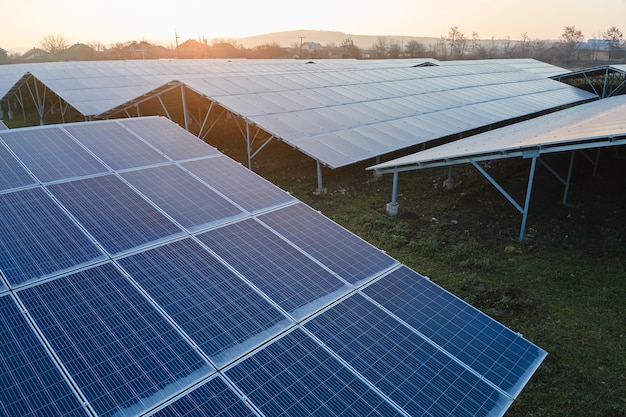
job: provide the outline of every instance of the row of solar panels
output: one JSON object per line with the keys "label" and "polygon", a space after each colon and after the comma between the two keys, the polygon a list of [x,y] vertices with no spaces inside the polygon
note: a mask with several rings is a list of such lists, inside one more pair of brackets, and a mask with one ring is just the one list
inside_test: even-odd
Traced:
{"label": "row of solar panels", "polygon": [[64,63],[42,67],[31,66],[29,74],[13,85],[14,90],[26,83],[40,82],[81,113],[99,118],[126,116],[125,109],[132,108],[133,114],[142,101],[159,94],[164,86],[177,83],[218,104],[331,168],[336,168],[451,135],[594,98],[594,95],[537,74],[536,65],[549,66],[534,60],[462,61],[440,63],[436,66],[414,68],[422,60],[358,61],[354,60],[318,61],[311,65],[301,61],[270,61],[254,64],[244,60],[231,62],[205,60],[167,61]]}
{"label": "row of solar panels", "polygon": [[416,415],[502,416],[546,355],[544,351],[220,153],[162,117],[119,120],[0,131],[0,237],[0,379],[10,383],[0,386],[0,416],[76,415],[119,416],[286,415]]}

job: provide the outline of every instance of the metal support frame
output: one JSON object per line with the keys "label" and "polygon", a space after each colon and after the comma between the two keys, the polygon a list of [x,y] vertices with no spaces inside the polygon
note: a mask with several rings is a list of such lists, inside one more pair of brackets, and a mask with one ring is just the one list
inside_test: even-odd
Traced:
{"label": "metal support frame", "polygon": [[235,122],[246,143],[247,154],[248,164],[248,168],[252,170],[252,161],[254,157],[272,141],[275,137],[274,135],[270,135],[257,149],[253,151],[253,146],[255,141],[259,139],[259,135],[263,132],[259,127],[255,125],[256,129],[254,136],[252,136],[250,128],[251,128],[251,123],[247,119],[243,119],[245,124],[245,132],[239,122]]}
{"label": "metal support frame", "polygon": [[490,176],[478,162],[474,161],[470,161],[473,166],[510,202],[522,215],[522,219],[518,241],[523,241],[528,215],[531,196],[537,160],[539,156],[539,152],[529,152],[524,155],[524,158],[531,158],[531,164],[525,199],[523,207],[508,193],[504,189],[494,178]]}
{"label": "metal support frame", "polygon": [[562,199],[562,204],[565,205],[567,204],[567,199],[571,181],[576,152],[572,151],[571,153],[567,176],[566,179],[562,178],[549,164],[542,159],[539,159],[539,162],[560,182],[564,185],[564,193]]}
{"label": "metal support frame", "polygon": [[184,122],[184,126],[185,130],[189,131],[188,112],[188,111],[185,92],[185,88],[184,83],[180,85],[181,92],[181,96],[183,111]]}
{"label": "metal support frame", "polygon": [[40,93],[37,80],[33,76],[33,89],[28,82],[25,83],[28,90],[32,99],[36,109],[39,116],[39,121],[40,125],[45,125],[44,117],[45,113],[45,101],[47,90],[46,86],[44,84],[42,95]]}

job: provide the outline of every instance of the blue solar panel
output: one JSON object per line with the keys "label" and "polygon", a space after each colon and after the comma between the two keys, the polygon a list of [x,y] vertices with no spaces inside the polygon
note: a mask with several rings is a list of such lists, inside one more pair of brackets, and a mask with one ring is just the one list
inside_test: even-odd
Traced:
{"label": "blue solar panel", "polygon": [[212,373],[213,369],[192,347],[112,264],[108,263],[103,265],[21,290],[18,296],[62,363],[96,412],[104,416],[120,415],[127,416],[140,414]]}
{"label": "blue solar panel", "polygon": [[32,188],[0,195],[0,269],[11,285],[17,285],[104,258],[104,254],[99,251],[97,247],[41,188]]}
{"label": "blue solar panel", "polygon": [[2,296],[0,300],[0,382],[0,417],[17,417],[63,416],[73,417],[88,416],[87,412],[83,409],[77,397],[32,329],[10,296]]}
{"label": "blue solar panel", "polygon": [[205,143],[197,137],[188,132],[177,125],[164,118],[131,118],[119,122],[130,129],[138,135],[145,141],[173,160],[182,160],[207,156],[220,155],[219,151]]}
{"label": "blue solar panel", "polygon": [[108,252],[113,254],[171,237],[182,234],[179,228],[114,175],[107,175],[70,182],[57,184],[48,187],[51,191],[61,202]]}
{"label": "blue solar panel", "polygon": [[305,324],[320,340],[410,414],[414,416],[486,416],[502,415],[511,403],[512,399],[457,362],[450,356],[430,343],[403,324],[361,296],[357,294],[341,302]]}
{"label": "blue solar panel", "polygon": [[501,416],[543,360],[546,353],[384,253],[163,118],[95,122],[11,131],[7,143],[0,132],[0,401],[0,417],[17,415],[168,416],[242,415],[293,416]]}
{"label": "blue solar panel", "polygon": [[337,224],[303,204],[296,204],[259,216],[259,219],[290,240],[327,266],[350,283],[358,283],[379,273],[398,262],[394,259]]}
{"label": "blue solar panel", "polygon": [[118,260],[123,267],[191,338],[220,366],[233,360],[285,329],[291,324],[283,315],[242,280],[212,256],[191,238],[187,238]]}
{"label": "blue solar panel", "polygon": [[249,409],[241,398],[233,392],[221,378],[216,377],[173,403],[153,414],[156,417],[240,417],[255,416],[256,414]]}
{"label": "blue solar panel", "polygon": [[207,183],[249,212],[253,212],[294,201],[294,198],[284,191],[247,169],[242,169],[242,165],[224,156],[215,158],[187,162],[182,165],[199,178]]}
{"label": "blue solar panel", "polygon": [[404,266],[362,290],[369,296],[481,375],[515,398],[546,355],[544,351],[450,293]]}
{"label": "blue solar panel", "polygon": [[131,171],[122,174],[123,178],[145,195],[163,210],[188,230],[192,231],[214,223],[238,216],[242,216],[243,212],[211,189],[175,165],[166,165],[153,168]]}
{"label": "blue solar panel", "polygon": [[343,282],[261,224],[252,219],[249,219],[197,235],[198,238],[256,286],[298,319],[302,318],[342,295],[350,289]]}
{"label": "blue solar panel", "polygon": [[371,388],[314,341],[306,336],[301,330],[297,329],[267,346],[226,371],[226,374],[237,386],[264,414],[269,416],[300,417],[304,416],[373,417],[378,416],[385,417],[402,415]]}
{"label": "blue solar panel", "polygon": [[26,170],[10,153],[1,143],[0,145],[0,171],[3,175],[0,175],[0,191],[36,184],[35,180]]}
{"label": "blue solar panel", "polygon": [[41,182],[46,182],[107,172],[106,168],[82,147],[72,139],[58,127],[47,127],[43,129],[15,130],[2,136],[4,141]]}
{"label": "blue solar panel", "polygon": [[85,146],[110,167],[115,170],[151,165],[168,161],[165,157],[143,142],[129,131],[118,124],[114,123],[107,123],[105,129],[97,123],[82,123],[66,125],[63,127],[81,143]]}

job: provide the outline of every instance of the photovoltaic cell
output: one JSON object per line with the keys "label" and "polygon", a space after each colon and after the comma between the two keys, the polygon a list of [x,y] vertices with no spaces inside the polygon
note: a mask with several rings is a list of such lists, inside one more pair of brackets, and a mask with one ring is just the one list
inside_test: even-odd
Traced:
{"label": "photovoltaic cell", "polygon": [[99,251],[97,247],[41,188],[32,188],[0,195],[0,269],[11,285],[17,285],[100,259],[104,259],[104,255]]}
{"label": "photovoltaic cell", "polygon": [[180,234],[183,232],[173,223],[114,175],[96,177],[53,185],[48,188],[107,251],[113,254]]}
{"label": "photovoltaic cell", "polygon": [[352,284],[358,283],[379,273],[397,263],[394,259],[322,215],[303,204],[299,203],[261,215],[259,219],[281,234],[328,267]]}
{"label": "photovoltaic cell", "polygon": [[78,399],[44,347],[10,296],[1,296],[0,301],[0,381],[0,417],[16,417],[63,416],[76,417],[87,416],[87,412],[82,407]]}
{"label": "photovoltaic cell", "polygon": [[252,219],[248,219],[198,235],[198,239],[204,243],[283,308],[299,319],[344,294],[349,289],[343,282],[261,224]]}
{"label": "photovoltaic cell", "polygon": [[321,341],[412,416],[498,416],[503,414],[513,400],[486,382],[400,322],[361,296],[357,294],[344,300],[305,324]]}
{"label": "photovoltaic cell", "polygon": [[238,163],[226,157],[220,157],[188,162],[182,165],[199,178],[207,183],[249,212],[253,212],[294,201],[294,198],[284,191],[247,169],[243,169]]}
{"label": "photovoltaic cell", "polygon": [[506,392],[512,397],[516,397],[523,386],[546,355],[544,351],[450,293],[406,267],[403,266],[362,290],[366,294],[481,375]]}
{"label": "photovoltaic cell", "polygon": [[220,155],[219,151],[205,143],[197,137],[186,131],[175,124],[164,118],[133,118],[120,121],[123,125],[130,129],[138,135],[145,141],[173,160],[177,161],[182,160],[207,156]]}
{"label": "photovoltaic cell", "polygon": [[249,286],[210,254],[191,238],[161,246],[117,260],[132,277],[203,350],[219,367],[235,359],[288,327],[290,323],[283,315]]}
{"label": "photovoltaic cell", "polygon": [[257,415],[245,405],[242,399],[231,390],[221,378],[216,377],[205,384],[154,414],[153,417],[204,417],[208,416],[215,417],[251,417]]}
{"label": "photovoltaic cell", "polygon": [[0,171],[3,175],[0,175],[0,191],[8,190],[25,186],[36,184],[35,180],[17,160],[10,153],[1,143],[0,145]]}
{"label": "photovoltaic cell", "polygon": [[97,123],[67,124],[64,128],[81,143],[85,146],[110,167],[115,170],[151,165],[168,161],[165,157],[140,140],[129,131],[120,125],[115,123],[108,123],[105,130]]}
{"label": "photovoltaic cell", "polygon": [[96,412],[102,416],[134,416],[142,413],[213,372],[213,368],[196,353],[192,347],[112,264],[108,263],[18,291],[18,296],[62,363]]}
{"label": "photovoltaic cell", "polygon": [[107,172],[106,168],[83,148],[58,127],[48,127],[28,130],[21,129],[12,131],[2,136],[4,141],[41,182],[46,182]]}
{"label": "photovoltaic cell", "polygon": [[211,189],[175,165],[166,165],[157,167],[126,172],[121,176],[188,230],[194,230],[207,225],[237,216],[242,216],[243,212]]}
{"label": "photovoltaic cell", "polygon": [[371,388],[301,330],[297,329],[265,347],[228,370],[225,373],[264,414],[270,416],[299,417],[303,416],[372,417],[386,417],[402,415]]}

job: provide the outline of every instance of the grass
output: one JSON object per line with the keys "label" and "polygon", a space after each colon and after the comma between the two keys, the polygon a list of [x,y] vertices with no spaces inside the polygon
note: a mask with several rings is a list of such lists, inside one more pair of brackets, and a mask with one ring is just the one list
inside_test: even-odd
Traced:
{"label": "grass", "polygon": [[[522,242],[517,241],[522,216],[471,166],[459,167],[453,170],[456,187],[445,191],[441,185],[448,175],[447,169],[434,169],[400,174],[398,201],[400,205],[398,217],[390,218],[383,212],[391,193],[391,175],[375,179],[363,164],[335,171],[324,170],[325,195],[316,196],[313,192],[316,185],[315,164],[283,144],[274,144],[256,158],[255,171],[365,239],[543,348],[549,354],[507,413],[508,417],[602,416],[611,417],[626,416],[626,201],[623,158],[612,151],[605,151],[597,175],[593,177],[591,167],[580,162],[576,167],[568,201],[576,203],[565,206],[561,204],[563,188],[545,169],[537,171],[527,230],[529,237]],[[494,164],[488,169],[520,202],[523,198],[528,174],[528,161],[511,160]],[[568,157],[554,156],[550,163],[563,171]]]}

